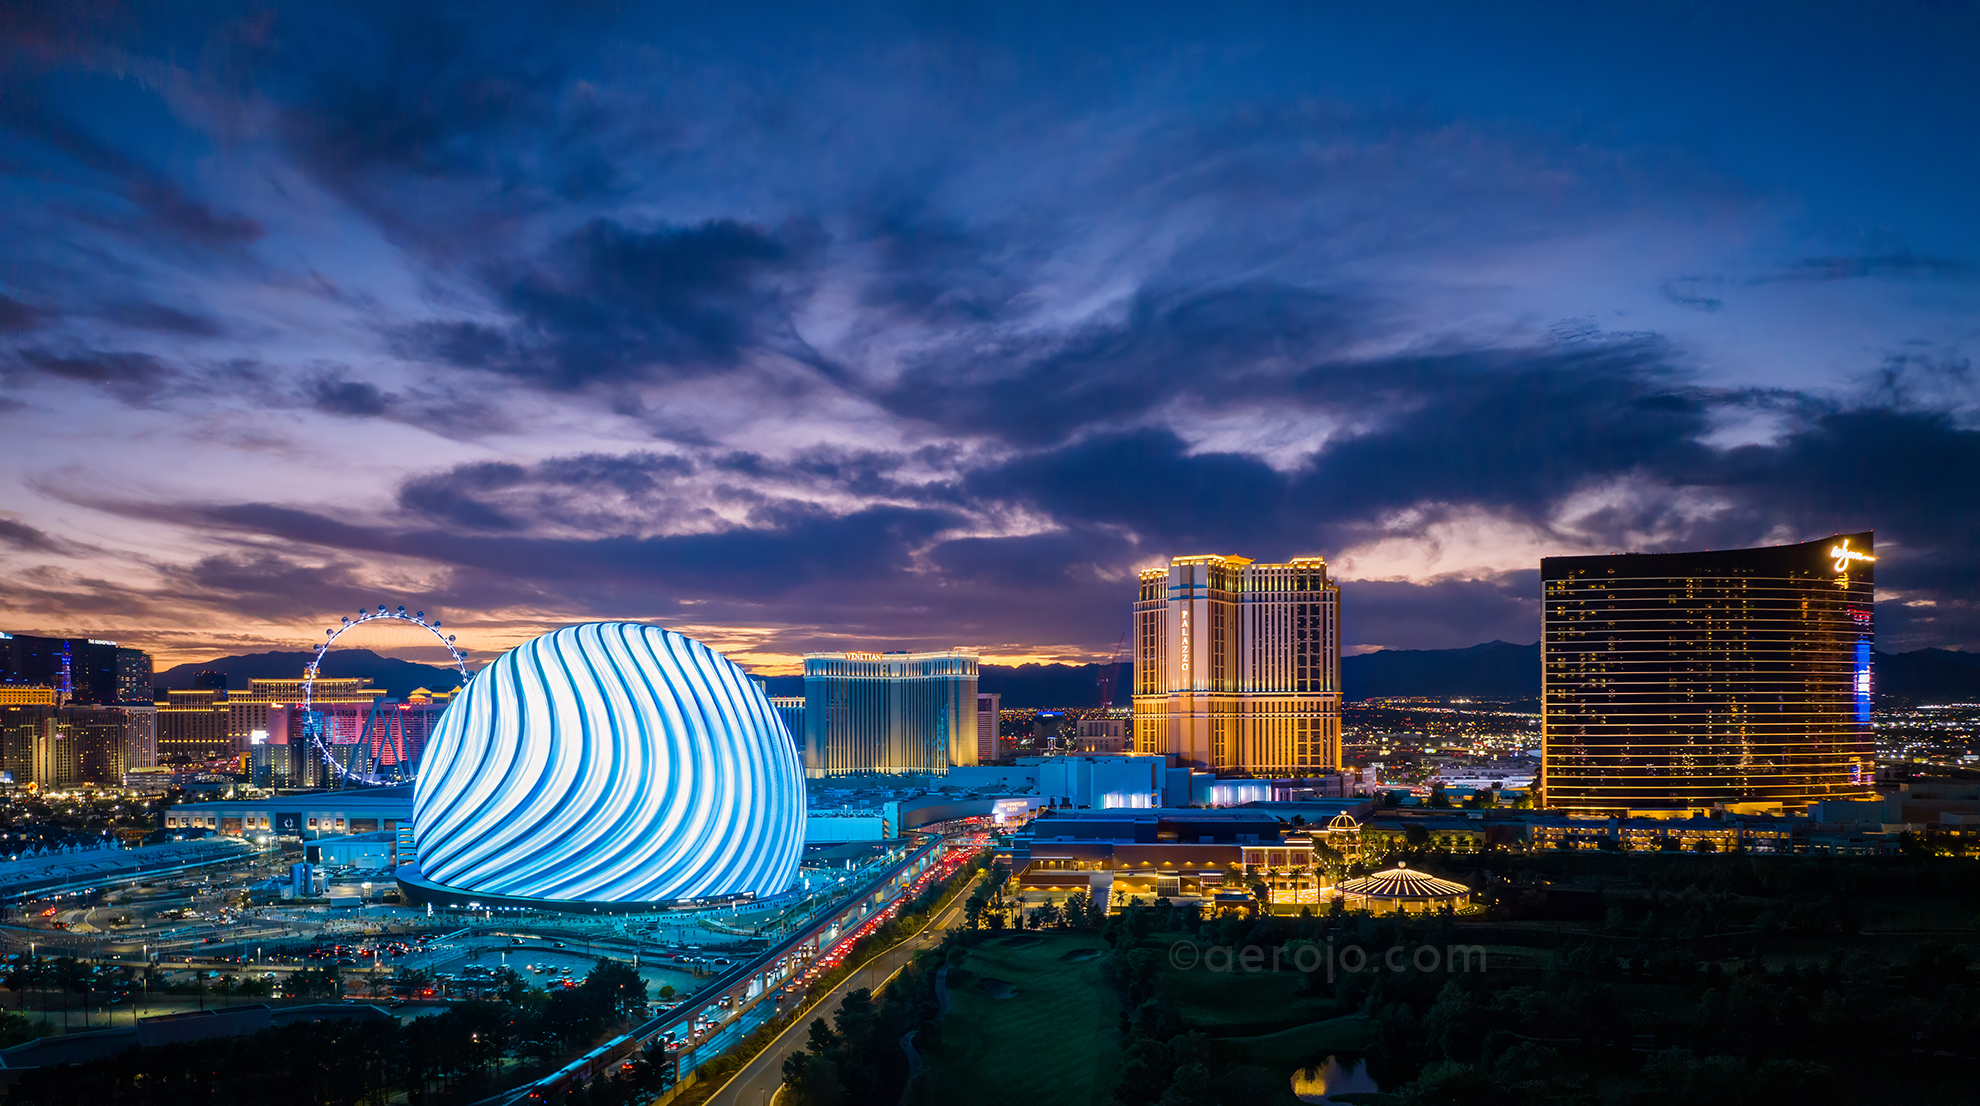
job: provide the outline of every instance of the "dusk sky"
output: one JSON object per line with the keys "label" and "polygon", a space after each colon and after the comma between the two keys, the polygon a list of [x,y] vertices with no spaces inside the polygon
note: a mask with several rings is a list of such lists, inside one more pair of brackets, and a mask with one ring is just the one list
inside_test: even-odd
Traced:
{"label": "dusk sky", "polygon": [[1538,559],[1553,554],[1729,548],[1877,530],[1878,648],[1980,647],[1980,388],[1971,367],[1980,346],[1980,7],[1960,4],[676,6],[11,4],[0,37],[0,629],[113,638],[173,662],[312,645],[338,616],[381,601],[441,614],[478,661],[548,628],[597,617],[649,621],[697,636],[759,671],[786,671],[804,650],[975,646],[997,661],[1104,658],[1127,626],[1135,571],[1183,553],[1326,557],[1342,584],[1349,651],[1538,640]]}

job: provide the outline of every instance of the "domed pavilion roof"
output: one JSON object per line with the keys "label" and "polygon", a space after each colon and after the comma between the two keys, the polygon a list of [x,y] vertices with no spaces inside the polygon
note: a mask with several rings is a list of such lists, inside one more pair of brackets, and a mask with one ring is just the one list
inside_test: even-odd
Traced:
{"label": "domed pavilion roof", "polygon": [[1422,872],[1408,869],[1405,863],[1395,868],[1341,883],[1338,888],[1341,893],[1379,899],[1437,899],[1468,895],[1471,891],[1466,885],[1434,877]]}

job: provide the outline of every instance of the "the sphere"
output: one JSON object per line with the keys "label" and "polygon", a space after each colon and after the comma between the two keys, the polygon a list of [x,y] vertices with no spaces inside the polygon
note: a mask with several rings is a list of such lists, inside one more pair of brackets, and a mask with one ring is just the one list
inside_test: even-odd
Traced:
{"label": "the sphere", "polygon": [[702,643],[674,632],[634,623],[589,623],[549,633],[505,654],[474,677],[443,713],[424,752],[414,795],[414,834],[420,874],[433,883],[481,895],[601,903],[659,902],[783,892],[796,881],[804,829],[804,779],[792,740],[763,693],[740,668]]}

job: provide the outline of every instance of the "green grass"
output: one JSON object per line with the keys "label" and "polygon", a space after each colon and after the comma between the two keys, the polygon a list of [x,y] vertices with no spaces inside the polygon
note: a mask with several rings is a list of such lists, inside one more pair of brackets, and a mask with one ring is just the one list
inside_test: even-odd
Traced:
{"label": "green grass", "polygon": [[1109,1101],[1121,1064],[1116,994],[1100,978],[1101,959],[1067,961],[1064,955],[1078,948],[1105,948],[1096,937],[1076,934],[1046,934],[1039,940],[1015,944],[1001,937],[974,949],[963,967],[975,975],[1009,982],[1016,990],[1012,998],[995,999],[972,981],[950,989],[950,1009],[942,1027],[943,1047],[925,1057],[926,1065],[908,1100],[928,1106],[1004,1106],[1016,1102],[1099,1106]]}
{"label": "green grass", "polygon": [[[1214,1036],[1229,1034],[1257,1034],[1314,1021],[1339,1013],[1331,999],[1302,991],[1303,976],[1283,962],[1280,971],[1269,971],[1269,963],[1261,964],[1266,970],[1250,973],[1239,970],[1218,973],[1200,962],[1188,970],[1165,970],[1163,979],[1182,1017]],[[1166,957],[1168,945],[1161,945],[1161,950]]]}
{"label": "green grass", "polygon": [[1318,1062],[1328,1055],[1361,1052],[1373,1044],[1374,1024],[1358,1016],[1341,1016],[1293,1027],[1273,1033],[1247,1037],[1218,1039],[1214,1046],[1218,1057],[1232,1063],[1292,1069]]}
{"label": "green grass", "polygon": [[1233,1085],[1246,1087],[1255,1106],[1297,1106],[1299,1101],[1290,1088],[1295,1070],[1317,1065],[1329,1055],[1352,1055],[1371,1047],[1374,1034],[1373,1024],[1357,1016],[1341,1016],[1313,1022],[1267,1034],[1215,1039],[1212,1046],[1214,1059],[1222,1066],[1223,1078]]}

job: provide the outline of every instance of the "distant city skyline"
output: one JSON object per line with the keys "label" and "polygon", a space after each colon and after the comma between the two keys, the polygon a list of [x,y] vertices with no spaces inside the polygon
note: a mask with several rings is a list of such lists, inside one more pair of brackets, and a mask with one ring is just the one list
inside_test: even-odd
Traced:
{"label": "distant city skyline", "polygon": [[1980,518],[1967,499],[1980,459],[1980,211],[1972,203],[1980,77],[1962,53],[1980,32],[1973,8],[1737,7],[1133,10],[1132,18],[1056,7],[781,12],[593,8],[371,12],[285,4],[235,9],[46,7],[15,13],[0,44],[0,228],[0,625],[141,647],[160,664],[313,645],[334,613],[384,601],[436,612],[478,663],[551,628],[597,618],[641,620],[690,633],[757,672],[792,672],[808,651],[977,648],[986,663],[1104,660],[1127,627],[1136,573],[1206,549],[1279,562],[1320,555],[1342,587],[1342,652],[1539,640],[1541,557],[1753,547],[1876,529],[1880,540],[1879,649],[1980,648]]}

